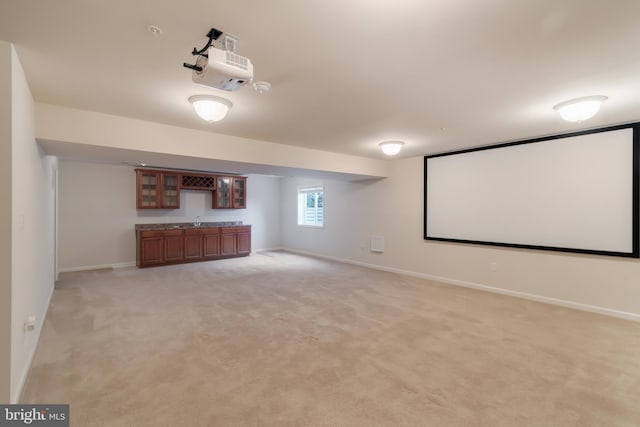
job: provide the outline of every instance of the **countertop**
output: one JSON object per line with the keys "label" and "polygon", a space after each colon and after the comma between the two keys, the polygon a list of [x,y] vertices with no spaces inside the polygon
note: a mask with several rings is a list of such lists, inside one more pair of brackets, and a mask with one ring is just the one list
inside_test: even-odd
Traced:
{"label": "countertop", "polygon": [[224,222],[203,222],[198,226],[193,225],[193,223],[172,223],[150,224],[135,224],[135,231],[150,230],[160,230],[183,229],[199,228],[208,227],[220,227],[243,226],[249,226],[251,225],[241,223],[243,221],[228,221]]}

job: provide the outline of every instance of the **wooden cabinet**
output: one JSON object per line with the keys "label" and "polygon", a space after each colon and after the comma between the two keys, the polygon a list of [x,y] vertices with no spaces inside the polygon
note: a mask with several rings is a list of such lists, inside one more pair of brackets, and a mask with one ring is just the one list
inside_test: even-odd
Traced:
{"label": "wooden cabinet", "polygon": [[161,232],[145,232],[138,238],[137,265],[144,264],[149,265],[160,264],[164,262],[163,250],[164,240]]}
{"label": "wooden cabinet", "polygon": [[161,207],[164,208],[176,209],[180,207],[180,195],[179,176],[176,174],[161,173],[162,191],[162,200]]}
{"label": "wooden cabinet", "polygon": [[220,250],[220,228],[214,228],[212,229],[206,229],[206,230],[203,236],[203,256],[206,258],[217,257],[221,255]]}
{"label": "wooden cabinet", "polygon": [[180,193],[182,189],[189,190],[208,191],[212,193],[213,209],[244,209],[247,205],[246,195],[247,191],[247,177],[223,176],[210,174],[165,170],[135,169],[137,180],[137,200],[136,205],[138,209],[180,209]]}
{"label": "wooden cabinet", "polygon": [[238,226],[236,227],[223,227],[221,233],[221,247],[222,245],[221,255],[228,255],[232,254],[243,255],[248,255],[251,251],[251,226]]}
{"label": "wooden cabinet", "polygon": [[213,208],[219,209],[222,208],[232,208],[232,200],[231,195],[233,178],[229,177],[217,177],[217,188],[213,198]]}
{"label": "wooden cabinet", "polygon": [[161,171],[136,169],[137,179],[137,209],[177,209],[180,205],[179,201],[180,192],[179,175],[175,173]]}
{"label": "wooden cabinet", "polygon": [[246,208],[246,177],[233,177],[233,208],[238,209],[242,209]]}
{"label": "wooden cabinet", "polygon": [[182,230],[172,230],[168,231],[164,231],[164,261],[168,262],[177,261],[181,261],[183,258],[183,251],[184,239]]}
{"label": "wooden cabinet", "polygon": [[203,254],[203,237],[202,230],[198,229],[186,229],[184,235],[184,259],[197,259],[202,258]]}
{"label": "wooden cabinet", "polygon": [[137,241],[138,245],[137,260],[138,265],[144,264],[148,265],[161,264],[183,260],[183,252],[182,248],[183,242],[183,234],[182,230],[165,230],[163,231],[143,231],[137,233]]}
{"label": "wooden cabinet", "polygon": [[216,259],[249,255],[251,251],[251,226],[217,227],[197,227],[181,226],[181,229],[154,230],[136,230],[137,254],[137,265],[141,267]]}
{"label": "wooden cabinet", "polygon": [[159,199],[160,191],[160,173],[151,171],[136,170],[137,176],[137,208],[159,208],[160,206]]}
{"label": "wooden cabinet", "polygon": [[223,232],[221,235],[221,255],[224,256],[232,255],[236,254],[236,234],[233,232]]}
{"label": "wooden cabinet", "polygon": [[247,226],[247,230],[243,228],[237,232],[237,253],[239,254],[246,255],[250,254],[251,250],[251,230]]}
{"label": "wooden cabinet", "polygon": [[213,200],[213,208],[218,209],[242,209],[246,208],[246,177],[227,177],[221,176],[217,178],[217,188]]}

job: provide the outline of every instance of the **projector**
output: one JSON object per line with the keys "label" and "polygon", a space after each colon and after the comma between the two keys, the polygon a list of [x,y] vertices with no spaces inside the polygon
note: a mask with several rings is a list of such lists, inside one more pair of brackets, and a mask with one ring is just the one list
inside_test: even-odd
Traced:
{"label": "projector", "polygon": [[251,82],[253,75],[253,65],[250,59],[236,54],[230,51],[211,46],[208,50],[206,55],[200,55],[196,62],[196,66],[192,72],[192,81],[197,84],[217,89],[228,91],[235,91]]}

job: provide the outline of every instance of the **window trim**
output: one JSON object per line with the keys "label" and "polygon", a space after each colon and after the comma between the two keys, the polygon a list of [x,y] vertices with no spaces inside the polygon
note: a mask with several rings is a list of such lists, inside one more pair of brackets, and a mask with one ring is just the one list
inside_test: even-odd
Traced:
{"label": "window trim", "polygon": [[[304,227],[318,229],[323,229],[325,224],[324,199],[325,193],[324,189],[324,185],[311,185],[309,186],[299,186],[297,189],[297,225],[300,227]],[[323,204],[322,209],[322,224],[308,224],[300,221],[304,217],[305,208],[301,213],[301,205],[300,196],[303,194],[307,194],[309,193],[322,193]]]}

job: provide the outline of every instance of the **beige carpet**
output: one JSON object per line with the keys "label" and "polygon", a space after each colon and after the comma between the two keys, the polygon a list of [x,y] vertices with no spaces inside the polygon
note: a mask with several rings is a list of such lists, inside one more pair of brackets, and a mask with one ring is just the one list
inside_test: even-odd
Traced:
{"label": "beige carpet", "polygon": [[140,270],[127,269],[65,274],[57,285],[22,401],[36,403],[71,403],[71,426],[636,426],[640,425],[640,324],[636,323],[288,253],[270,251],[245,258]]}

